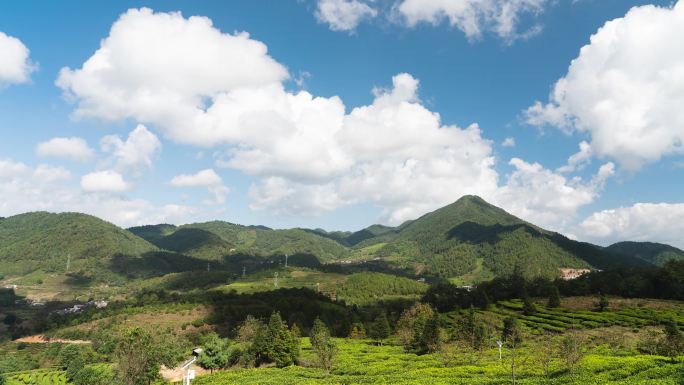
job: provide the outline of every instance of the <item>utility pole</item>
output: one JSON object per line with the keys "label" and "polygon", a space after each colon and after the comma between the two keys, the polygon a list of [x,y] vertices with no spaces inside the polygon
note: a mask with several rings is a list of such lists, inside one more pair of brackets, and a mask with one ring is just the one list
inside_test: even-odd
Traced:
{"label": "utility pole", "polygon": [[499,340],[498,339],[497,343],[499,351],[499,359],[501,362],[502,358],[502,351],[503,341]]}
{"label": "utility pole", "polygon": [[275,272],[274,275],[274,287],[277,288],[278,288],[278,272]]}
{"label": "utility pole", "polygon": [[210,272],[210,264],[208,261],[207,266],[207,272]]}
{"label": "utility pole", "polygon": [[244,279],[246,276],[246,266],[243,266],[242,271],[242,278]]}
{"label": "utility pole", "polygon": [[66,272],[69,272],[70,266],[70,254],[68,254],[66,266]]}
{"label": "utility pole", "polygon": [[288,254],[285,254],[285,263],[284,267],[287,268],[288,266]]}

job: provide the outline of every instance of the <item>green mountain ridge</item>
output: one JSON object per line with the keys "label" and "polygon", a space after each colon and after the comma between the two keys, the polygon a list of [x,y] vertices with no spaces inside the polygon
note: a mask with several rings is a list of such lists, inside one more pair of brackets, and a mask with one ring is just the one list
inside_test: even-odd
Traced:
{"label": "green mountain ridge", "polygon": [[157,250],[154,245],[126,230],[93,216],[77,213],[64,213],[58,214],[43,212],[34,212],[13,216],[0,221],[0,273],[7,275],[22,275],[37,270],[60,272],[66,271],[68,261],[70,271],[76,271],[104,263],[115,255],[126,255],[137,256]]}
{"label": "green mountain ridge", "polygon": [[[223,221],[214,221],[177,226],[168,224],[138,226],[125,230],[93,216],[74,213],[54,214],[42,212],[22,214],[0,220],[0,275],[24,275],[34,271],[65,272],[67,259],[70,259],[70,271],[101,272],[108,269],[121,276],[146,276],[206,267],[207,262],[218,263],[234,272],[240,269],[248,258],[254,263],[273,263],[286,255],[308,261],[307,266],[352,260],[362,263],[375,263],[374,269],[384,271],[400,270],[404,275],[411,271],[416,274],[475,282],[495,276],[509,274],[518,269],[528,276],[557,276],[560,268],[593,268],[602,269],[627,266],[650,266],[661,263],[661,254],[645,254],[652,246],[613,247],[605,248],[569,239],[560,234],[543,229],[514,216],[476,196],[465,196],[453,203],[396,227],[373,225],[355,232],[341,231],[329,232],[319,229],[273,229],[263,226],[246,226]],[[681,258],[681,250],[672,248],[664,251]]]}
{"label": "green mountain ridge", "polygon": [[684,260],[684,250],[666,244],[651,242],[641,242],[625,241],[623,242],[619,242],[606,247],[606,250],[619,254],[632,256],[643,260],[658,266],[663,266],[668,260]]}

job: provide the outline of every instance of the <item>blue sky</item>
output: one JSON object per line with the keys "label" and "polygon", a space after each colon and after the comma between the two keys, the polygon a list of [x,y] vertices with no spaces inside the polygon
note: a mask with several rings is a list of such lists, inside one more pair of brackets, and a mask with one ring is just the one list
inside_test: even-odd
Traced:
{"label": "blue sky", "polygon": [[[0,216],[35,210],[87,212],[124,226],[160,222],[182,223],[212,219],[277,227],[297,226],[355,230],[377,222],[397,224],[457,199],[472,192],[530,221],[575,237],[604,244],[623,239],[655,240],[684,246],[683,164],[684,117],[672,103],[684,100],[684,53],[674,37],[683,34],[684,8],[668,1],[583,0],[577,1],[526,0],[522,1],[324,0],[316,1],[181,1],[32,3],[12,1],[0,4],[0,99]],[[106,69],[83,66],[89,61],[104,64]],[[204,17],[197,24],[190,16]]]}

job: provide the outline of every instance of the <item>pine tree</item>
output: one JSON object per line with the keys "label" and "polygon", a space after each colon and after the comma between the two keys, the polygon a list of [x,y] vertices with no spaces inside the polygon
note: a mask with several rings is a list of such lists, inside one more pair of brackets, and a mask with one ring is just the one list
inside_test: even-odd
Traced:
{"label": "pine tree", "polygon": [[310,333],[310,339],[313,351],[316,355],[319,365],[324,369],[326,373],[329,373],[334,359],[338,351],[337,347],[331,338],[329,330],[323,322],[317,317]]}
{"label": "pine tree", "polygon": [[266,355],[270,361],[275,363],[279,367],[284,367],[292,365],[296,362],[299,354],[299,341],[289,330],[278,312],[273,312],[268,322],[266,337],[267,342],[266,351]]}
{"label": "pine tree", "polygon": [[555,284],[551,286],[551,290],[550,295],[548,301],[548,307],[552,308],[556,308],[561,307],[561,303],[560,294],[557,286]]}
{"label": "pine tree", "polygon": [[215,333],[211,333],[203,338],[203,351],[198,360],[198,365],[205,369],[209,369],[213,373],[214,370],[224,368],[228,364],[229,358],[228,342]]}
{"label": "pine tree", "polygon": [[376,340],[380,344],[382,344],[382,340],[386,339],[390,334],[390,326],[385,313],[381,312],[379,316],[375,319],[371,327],[370,332],[370,337]]}
{"label": "pine tree", "polygon": [[601,312],[603,312],[608,309],[609,305],[609,301],[607,296],[605,294],[601,294],[597,306],[598,304],[598,310]]}
{"label": "pine tree", "polygon": [[439,319],[436,314],[428,320],[425,324],[424,328],[421,334],[419,344],[419,353],[432,353],[438,350],[441,345],[440,336]]}
{"label": "pine tree", "polygon": [[525,291],[523,299],[523,314],[527,316],[533,315],[536,314],[537,310],[535,305]]}

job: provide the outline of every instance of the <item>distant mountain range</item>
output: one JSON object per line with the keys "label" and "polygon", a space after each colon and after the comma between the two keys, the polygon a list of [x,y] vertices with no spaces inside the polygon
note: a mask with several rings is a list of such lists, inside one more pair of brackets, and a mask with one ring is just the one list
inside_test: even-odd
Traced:
{"label": "distant mountain range", "polygon": [[510,273],[517,269],[528,276],[557,276],[560,268],[586,268],[645,267],[664,264],[668,259],[684,259],[684,251],[667,245],[644,242],[622,242],[606,247],[576,241],[526,222],[475,196],[465,196],[454,203],[396,227],[374,225],[356,232],[329,232],[319,229],[298,229],[276,230],[261,226],[246,226],[220,221],[216,221],[178,226],[163,224],[134,227],[126,230],[89,215],[74,213],[53,214],[42,212],[27,213],[0,220],[0,275],[26,275],[36,271],[57,272],[70,272],[103,279],[119,276],[161,275],[167,272],[199,269],[211,262],[225,266],[242,263],[245,258],[280,258],[285,255],[315,258],[318,263],[360,263],[367,261],[384,264],[388,269],[399,269],[416,274],[475,281]]}

